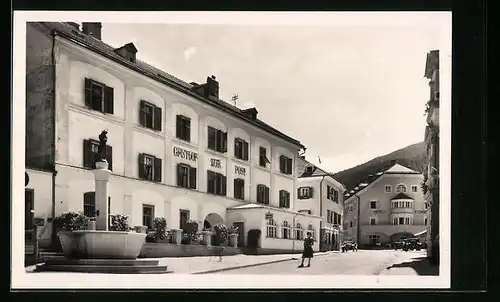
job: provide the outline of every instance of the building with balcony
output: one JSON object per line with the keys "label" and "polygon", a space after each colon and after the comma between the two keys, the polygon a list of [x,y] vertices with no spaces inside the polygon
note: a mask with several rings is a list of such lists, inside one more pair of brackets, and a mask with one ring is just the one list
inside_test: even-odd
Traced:
{"label": "building with balcony", "polygon": [[[26,167],[29,180],[26,194],[31,194],[27,215],[30,221],[36,218],[46,221],[46,237],[51,233],[50,221],[54,216],[67,211],[82,211],[88,215],[94,215],[95,207],[93,172],[98,136],[103,129],[108,129],[108,163],[112,173],[109,184],[110,213],[128,214],[131,226],[144,225],[152,228],[152,218],[165,216],[169,229],[182,229],[187,220],[197,220],[200,229],[209,229],[219,222],[240,227],[239,246],[246,246],[248,230],[261,229],[262,235],[259,244],[261,248],[288,250],[303,244],[294,242],[302,239],[307,231],[319,233],[320,217],[295,211],[297,176],[294,168],[299,152],[305,147],[297,140],[259,120],[256,108],[239,109],[219,99],[219,84],[214,76],[207,77],[205,84],[187,83],[136,58],[139,49],[131,43],[115,48],[101,41],[101,23],[84,23],[81,31],[78,24],[54,22],[27,23]],[[286,236],[281,236],[281,227],[286,226]]]}
{"label": "building with balcony", "polygon": [[299,157],[296,164],[298,177],[297,199],[295,203],[296,209],[300,212],[309,213],[322,218],[321,223],[319,236],[320,242],[320,251],[340,250],[343,230],[343,199],[346,189],[344,185],[338,181],[329,173],[309,162],[303,157]]}
{"label": "building with balcony", "polygon": [[354,241],[361,247],[392,243],[404,237],[412,236],[425,231],[428,220],[427,205],[424,200],[421,186],[423,174],[393,162],[390,167],[373,175],[369,175],[366,180],[345,194],[343,228],[345,237]]}
{"label": "building with balcony", "polygon": [[439,50],[433,50],[427,54],[425,70],[425,77],[429,79],[430,97],[426,105],[427,119],[427,125],[425,129],[426,156],[426,164],[424,172],[424,179],[423,188],[425,196],[425,201],[429,204],[430,208],[429,222],[427,235],[427,252],[432,261],[439,264],[439,90]]}

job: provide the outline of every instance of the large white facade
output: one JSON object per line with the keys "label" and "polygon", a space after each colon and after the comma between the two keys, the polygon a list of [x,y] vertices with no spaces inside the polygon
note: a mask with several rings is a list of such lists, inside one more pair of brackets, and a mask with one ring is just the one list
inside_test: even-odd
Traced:
{"label": "large white facade", "polygon": [[[295,212],[297,176],[292,168],[290,175],[280,172],[280,156],[287,156],[295,166],[297,153],[303,146],[264,130],[235,116],[160,83],[61,37],[56,37],[55,50],[55,151],[55,200],[54,209],[55,215],[68,211],[84,211],[84,193],[94,191],[94,179],[91,169],[84,168],[84,140],[97,140],[100,131],[108,129],[108,145],[112,147],[112,174],[109,182],[110,212],[130,215],[130,225],[144,225],[143,206],[151,206],[155,217],[165,217],[169,228],[181,228],[181,212],[190,219],[198,221],[201,227],[209,215],[216,216],[227,225],[237,222],[244,222],[244,235],[252,227],[259,227],[265,231],[265,225],[259,224],[263,219],[257,217],[254,210],[238,209],[239,215],[228,215],[227,209],[257,202],[257,185],[264,185],[269,188],[269,203],[261,216],[270,211],[281,217],[302,220],[304,225],[312,225],[319,230],[319,217]],[[91,79],[113,88],[113,114],[105,113],[89,108],[85,102],[85,79]],[[161,130],[153,130],[140,125],[140,100],[144,100],[162,110]],[[161,181],[149,181],[141,178],[139,159],[142,153],[161,160]],[[208,149],[208,126],[227,133],[227,152],[222,153]],[[181,163],[196,168],[196,188],[179,188],[177,166]],[[223,174],[226,180],[226,195],[222,196],[208,193],[207,171]],[[177,138],[176,133],[176,119],[179,114],[190,119],[190,141]],[[39,216],[52,216],[52,199],[36,199],[35,213]],[[248,141],[248,161],[235,157],[234,142],[236,138]],[[235,198],[234,178],[244,179],[243,199]],[[290,203],[288,208],[280,207],[280,191],[288,191]],[[264,238],[261,242],[262,247],[277,248],[289,246],[288,242],[267,243]],[[261,147],[265,148],[270,164],[261,167],[259,152]]]}

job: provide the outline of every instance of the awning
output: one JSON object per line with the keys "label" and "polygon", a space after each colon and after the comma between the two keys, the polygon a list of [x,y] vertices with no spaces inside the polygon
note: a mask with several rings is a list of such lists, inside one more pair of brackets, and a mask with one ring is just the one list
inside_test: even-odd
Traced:
{"label": "awning", "polygon": [[427,230],[423,230],[425,231],[422,231],[413,235],[418,236],[419,236],[423,235],[427,233]]}

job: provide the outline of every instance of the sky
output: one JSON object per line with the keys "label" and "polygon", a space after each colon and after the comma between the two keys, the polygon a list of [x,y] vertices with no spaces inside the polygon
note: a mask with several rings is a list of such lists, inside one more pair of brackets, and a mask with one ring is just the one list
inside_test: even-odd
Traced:
{"label": "sky", "polygon": [[425,125],[424,109],[429,97],[428,80],[424,78],[426,55],[430,50],[446,47],[451,38],[450,16],[426,14],[388,19],[365,14],[359,23],[339,24],[264,24],[207,24],[202,21],[196,24],[130,24],[102,23],[102,40],[116,48],[132,41],[138,49],[137,57],[187,82],[203,83],[208,75],[215,75],[220,84],[220,98],[230,103],[232,95],[239,95],[236,104],[239,108],[256,107],[260,119],[307,146],[306,159],[331,172],[337,172],[423,140]]}

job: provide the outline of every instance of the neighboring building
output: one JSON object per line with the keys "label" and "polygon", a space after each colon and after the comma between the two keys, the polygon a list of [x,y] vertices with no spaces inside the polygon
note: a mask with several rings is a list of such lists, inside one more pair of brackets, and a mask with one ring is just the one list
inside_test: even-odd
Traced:
{"label": "neighboring building", "polygon": [[343,230],[342,226],[343,206],[343,198],[346,188],[329,173],[300,157],[297,161],[297,175],[299,175],[297,192],[296,209],[303,212],[322,217],[319,237],[320,241],[320,251],[340,250]]}
{"label": "neighboring building", "polygon": [[[109,184],[110,212],[130,215],[129,224],[152,226],[153,217],[165,217],[170,229],[179,229],[190,219],[199,222],[199,229],[212,227],[219,222],[229,225],[235,224],[240,228],[239,246],[246,246],[248,230],[257,229],[263,231],[259,245],[263,248],[287,250],[303,246],[301,241],[308,229],[318,233],[320,225],[320,217],[294,211],[297,176],[294,170],[299,150],[305,149],[301,143],[259,120],[256,108],[242,110],[219,99],[219,84],[212,75],[205,84],[187,83],[136,59],[138,49],[131,43],[115,49],[101,41],[101,23],[84,23],[82,31],[77,24],[53,22],[27,23],[27,87],[26,160],[27,172],[31,178],[28,188],[34,190],[31,206],[34,210],[33,218],[44,218],[49,229],[51,218],[65,211],[81,211],[91,216],[95,211],[93,166],[98,134],[104,129],[108,129],[108,163],[112,173]],[[294,235],[284,241],[279,226],[286,221],[296,223],[285,228]]]}
{"label": "neighboring building", "polygon": [[428,255],[434,263],[439,264],[439,90],[439,50],[433,50],[427,54],[425,73],[425,77],[429,79],[430,93],[430,98],[427,104],[426,113],[427,111],[427,125],[425,131],[425,140],[427,153],[426,164],[424,172],[424,181],[423,188],[426,202],[430,205],[430,216],[427,236]]}
{"label": "neighboring building", "polygon": [[345,195],[344,210],[344,233],[346,237],[355,241],[360,247],[391,243],[405,237],[417,234],[425,230],[428,223],[427,207],[424,201],[421,185],[423,177],[421,173],[395,163],[391,167],[374,175],[368,176],[366,181],[360,184]]}

